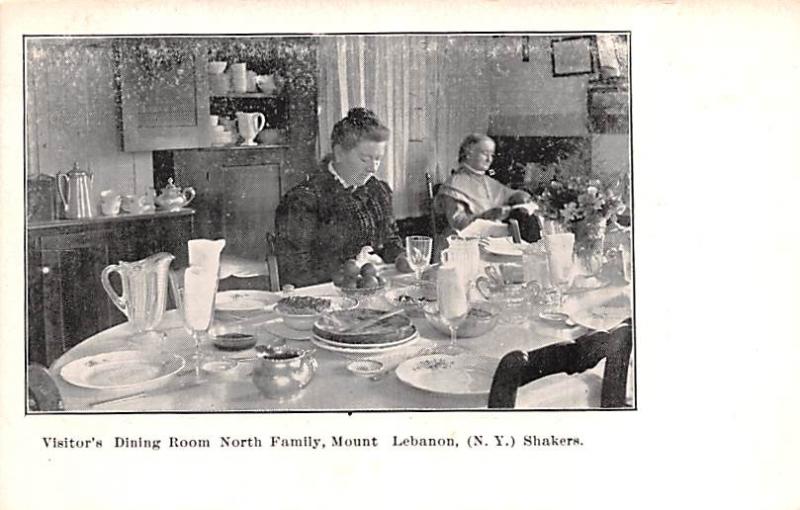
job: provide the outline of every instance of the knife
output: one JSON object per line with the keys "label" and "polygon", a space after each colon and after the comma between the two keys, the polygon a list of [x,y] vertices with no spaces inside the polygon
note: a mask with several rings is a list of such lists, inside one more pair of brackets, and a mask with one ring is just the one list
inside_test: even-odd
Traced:
{"label": "knife", "polygon": [[512,239],[514,244],[521,244],[522,240],[521,235],[520,228],[518,220],[514,219],[508,219]]}
{"label": "knife", "polygon": [[403,313],[404,313],[404,309],[400,308],[384,314],[374,319],[370,320],[351,326],[340,331],[340,333],[352,333],[356,332],[361,331],[387,319]]}

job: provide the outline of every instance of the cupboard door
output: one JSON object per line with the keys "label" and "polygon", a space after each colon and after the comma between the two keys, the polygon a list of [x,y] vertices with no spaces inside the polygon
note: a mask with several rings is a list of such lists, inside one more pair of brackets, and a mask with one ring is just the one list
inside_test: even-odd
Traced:
{"label": "cupboard door", "polygon": [[223,235],[226,240],[225,252],[251,259],[263,259],[266,254],[266,232],[274,232],[275,220],[275,211],[280,199],[280,165],[271,163],[256,165],[222,167],[221,186],[225,191],[223,207]]}
{"label": "cupboard door", "polygon": [[206,147],[210,145],[209,102],[206,47],[204,43],[195,39],[139,38],[119,41],[114,48],[118,66],[119,82],[122,116],[123,150],[128,151],[146,151],[167,149]]}
{"label": "cupboard door", "polygon": [[99,234],[77,234],[43,237],[41,241],[42,291],[42,310],[46,342],[47,363],[51,363],[65,351],[93,334],[125,320],[124,315],[116,309],[108,298],[100,282],[100,273],[109,263],[107,233]]}

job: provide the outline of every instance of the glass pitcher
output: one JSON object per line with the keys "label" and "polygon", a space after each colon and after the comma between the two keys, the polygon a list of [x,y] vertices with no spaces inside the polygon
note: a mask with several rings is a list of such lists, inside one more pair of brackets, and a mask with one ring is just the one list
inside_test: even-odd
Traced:
{"label": "glass pitcher", "polygon": [[[168,273],[171,262],[175,258],[172,254],[161,252],[135,262],[121,262],[106,267],[101,274],[101,282],[105,290],[116,307],[126,315],[132,330],[136,334],[152,331],[157,327],[163,316],[166,306]],[[111,285],[109,277],[113,273],[117,273],[120,277],[122,285],[122,294],[118,294]]]}

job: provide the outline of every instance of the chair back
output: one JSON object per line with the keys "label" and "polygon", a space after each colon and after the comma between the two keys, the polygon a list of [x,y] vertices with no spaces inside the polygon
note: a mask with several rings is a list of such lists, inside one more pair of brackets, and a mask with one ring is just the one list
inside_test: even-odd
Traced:
{"label": "chair back", "polygon": [[626,396],[628,369],[632,347],[632,335],[630,318],[609,332],[594,332],[581,336],[573,342],[557,343],[527,352],[515,351],[506,354],[501,360],[495,372],[490,391],[488,408],[511,408],[515,406],[518,388],[540,378],[559,373],[574,374],[583,372],[594,367],[602,360],[606,360],[603,376],[600,405],[604,408],[618,408],[626,406]]}
{"label": "chair back", "polygon": [[43,366],[37,363],[31,363],[28,367],[27,375],[28,383],[28,410],[32,412],[64,411],[64,404],[59,390],[54,380],[48,370]]}
{"label": "chair back", "polygon": [[277,259],[276,234],[272,232],[267,232],[266,237],[266,244],[267,248],[266,257],[267,274],[268,280],[268,286],[270,291],[277,292],[281,290]]}

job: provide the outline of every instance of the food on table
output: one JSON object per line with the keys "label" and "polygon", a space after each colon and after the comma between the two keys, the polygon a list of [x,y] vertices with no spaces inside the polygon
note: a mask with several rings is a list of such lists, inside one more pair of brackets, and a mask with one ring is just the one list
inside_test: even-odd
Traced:
{"label": "food on table", "polygon": [[410,264],[405,253],[401,253],[395,260],[395,265],[397,270],[402,273],[414,273],[413,269]]}
{"label": "food on table", "polygon": [[403,313],[389,317],[377,323],[351,333],[347,331],[368,321],[372,321],[387,313],[383,310],[369,309],[354,309],[345,311],[337,311],[321,317],[314,326],[313,331],[316,336],[322,339],[345,344],[380,344],[403,340],[414,334],[416,330],[408,316]]}
{"label": "food on table", "polygon": [[344,289],[379,289],[385,286],[385,279],[379,275],[377,267],[372,262],[367,262],[360,266],[355,260],[351,259],[345,262],[332,276],[332,280],[335,286]]}
{"label": "food on table", "polygon": [[331,306],[331,300],[326,298],[322,298],[310,296],[290,296],[281,299],[275,306],[280,313],[296,315],[309,315],[321,313],[327,311]]}

